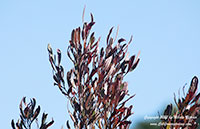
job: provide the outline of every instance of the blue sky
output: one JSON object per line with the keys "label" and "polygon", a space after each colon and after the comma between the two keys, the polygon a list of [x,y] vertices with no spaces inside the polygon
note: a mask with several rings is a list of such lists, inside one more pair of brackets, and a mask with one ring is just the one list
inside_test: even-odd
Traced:
{"label": "blue sky", "polygon": [[50,65],[48,61],[47,44],[50,43],[54,49],[60,48],[63,53],[62,63],[66,71],[73,67],[66,55],[66,50],[72,29],[82,25],[81,17],[84,5],[86,6],[85,20],[90,20],[89,15],[92,11],[96,23],[93,29],[96,33],[96,37],[102,36],[101,45],[105,45],[105,38],[110,28],[115,25],[115,32],[118,25],[120,26],[119,33],[119,38],[123,37],[128,40],[132,34],[134,39],[129,48],[130,54],[136,54],[140,49],[141,53],[140,57],[141,61],[136,70],[128,75],[125,80],[129,82],[129,90],[131,94],[136,93],[136,97],[128,103],[134,105],[134,114],[131,118],[135,124],[137,120],[142,120],[145,115],[150,115],[155,114],[163,108],[167,104],[173,101],[173,93],[178,93],[178,90],[187,83],[188,88],[191,79],[195,75],[200,77],[200,16],[200,2],[196,0],[189,1],[185,0],[128,0],[121,1],[117,0],[112,0],[108,1],[104,0],[99,1],[85,0],[74,1],[60,0],[55,1],[51,0],[45,0],[41,1],[37,0],[32,1],[22,0],[15,1],[8,0],[4,1],[0,1],[0,55],[1,60],[0,67],[1,74],[0,75],[0,101],[1,127],[5,129],[10,127],[11,118],[17,120],[19,116],[19,110],[18,106],[20,101],[23,96],[30,98],[35,97],[37,100],[37,104],[41,105],[43,111],[49,113],[49,120],[53,117],[55,121],[53,128],[60,128],[69,118],[66,107],[67,103],[66,99],[53,84],[52,73]]}

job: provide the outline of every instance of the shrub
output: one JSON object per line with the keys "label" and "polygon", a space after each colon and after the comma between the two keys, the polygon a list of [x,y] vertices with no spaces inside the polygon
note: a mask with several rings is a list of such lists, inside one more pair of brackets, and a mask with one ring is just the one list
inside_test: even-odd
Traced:
{"label": "shrub", "polygon": [[[177,102],[176,97],[174,94],[174,99],[176,106],[177,107],[173,107],[172,104],[169,104],[166,108],[163,115],[166,116],[166,119],[162,119],[163,125],[162,127],[161,125],[161,129],[170,128],[177,129],[184,128],[191,129],[195,129],[197,128],[199,124],[197,121],[200,116],[200,102],[199,104],[200,93],[197,94],[198,83],[198,79],[195,75],[192,80],[188,91],[186,95],[185,96],[184,87],[183,88],[183,92],[185,97],[179,98]],[[166,124],[168,125],[165,125]]]}
{"label": "shrub", "polygon": [[[100,37],[96,40],[94,32],[90,34],[91,29],[95,23],[91,13],[91,21],[88,23],[84,21],[82,29],[79,27],[73,30],[72,30],[68,48],[67,49],[67,55],[74,65],[72,69],[68,71],[66,76],[66,80],[65,82],[65,74],[63,66],[61,64],[61,53],[60,49],[57,49],[57,55],[54,55],[51,47],[48,43],[49,60],[51,64],[53,71],[53,78],[55,82],[54,85],[58,87],[62,94],[67,97],[71,105],[73,110],[71,112],[68,108],[68,112],[73,122],[74,128],[93,128],[97,127],[101,129],[114,128],[119,128],[124,129],[128,128],[131,123],[128,119],[132,114],[132,105],[127,107],[126,104],[127,101],[134,97],[134,95],[128,95],[128,83],[123,80],[126,74],[134,70],[138,64],[140,59],[134,55],[129,58],[127,53],[128,47],[132,40],[132,36],[128,43],[125,43],[126,39],[120,38],[114,46],[115,39],[111,35],[113,28],[111,28],[107,36],[106,48],[104,49],[103,47],[99,50]],[[70,128],[69,122],[67,120],[67,127]],[[66,87],[66,81],[69,86]]]}
{"label": "shrub", "polygon": [[[33,122],[34,121],[37,120],[37,118],[40,112],[40,106],[39,106],[35,109],[36,104],[36,100],[34,98],[30,100],[30,101],[27,105],[26,100],[26,99],[24,96],[20,103],[19,110],[20,108],[20,118],[15,124],[14,120],[11,121],[11,125],[13,129],[31,129],[31,126]],[[46,129],[51,126],[54,122],[53,118],[52,121],[48,122],[48,123],[46,122],[47,116],[49,114],[43,113],[40,128],[39,125],[38,126],[38,128],[42,129]],[[37,122],[38,125],[38,122],[36,121]]]}

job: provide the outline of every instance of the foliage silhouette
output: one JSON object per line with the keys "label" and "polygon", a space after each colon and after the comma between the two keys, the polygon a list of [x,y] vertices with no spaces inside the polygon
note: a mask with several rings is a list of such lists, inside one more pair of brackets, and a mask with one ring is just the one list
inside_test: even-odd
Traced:
{"label": "foliage silhouette", "polygon": [[[84,21],[82,29],[79,27],[72,30],[71,35],[67,49],[67,54],[74,66],[69,70],[65,76],[64,68],[61,63],[62,54],[60,49],[57,49],[55,56],[49,43],[47,47],[49,57],[49,61],[51,65],[53,72],[54,85],[57,86],[60,91],[69,101],[72,107],[72,111],[67,107],[68,112],[73,122],[73,127],[77,129],[99,128],[100,129],[129,129],[131,122],[128,118],[134,113],[132,111],[133,105],[127,106],[126,103],[136,95],[130,95],[128,91],[128,83],[124,79],[125,76],[136,68],[140,60],[139,56],[140,52],[136,55],[129,56],[128,52],[128,47],[132,40],[132,35],[128,42],[123,38],[117,39],[117,32],[114,39],[111,35],[113,30],[113,26],[109,31],[106,41],[106,48],[102,47],[99,51],[100,36],[97,40],[93,31],[90,35],[90,32],[95,23],[93,16],[91,13],[91,21],[88,23]],[[199,111],[200,109],[200,102],[199,104],[200,93],[196,94],[198,83],[198,79],[196,76],[192,79],[190,87],[185,97],[179,98],[177,103],[175,96],[175,101],[177,108],[173,108],[172,103],[168,105],[163,114],[167,119],[161,119],[163,124],[167,123],[171,125],[164,125],[159,128],[163,129],[176,128],[174,129],[185,128],[194,129],[198,127],[197,121],[200,115]],[[40,112],[40,105],[35,110],[36,101],[33,97],[27,105],[25,96],[21,101],[20,106],[20,119],[15,123],[13,119],[11,123],[12,129],[30,129],[32,124],[37,118]],[[41,122],[40,129],[46,129],[52,125],[55,121],[46,122],[47,116],[49,114],[43,113]],[[66,125],[68,129],[72,128],[67,120]],[[146,124],[142,123],[139,127],[146,128]],[[187,119],[185,116],[193,117],[193,119]],[[173,123],[177,123],[180,125],[173,125]],[[22,108],[24,104],[25,108]]]}
{"label": "foliage silhouette", "polygon": [[[176,97],[174,94],[174,99],[176,106],[177,107],[173,107],[172,104],[167,105],[167,106],[163,114],[165,116],[166,116],[165,118],[161,119],[163,124],[163,126],[161,126],[161,129],[170,128],[177,129],[181,128],[194,129],[198,128],[199,125],[198,120],[199,122],[200,112],[200,102],[199,104],[200,93],[197,94],[198,82],[198,78],[195,76],[194,76],[191,81],[191,82],[190,86],[186,95],[185,96],[184,87],[183,88],[183,92],[185,97],[179,98],[177,103]],[[167,123],[169,125],[164,125]]]}
{"label": "foliage silhouette", "polygon": [[[195,75],[192,80],[188,91],[186,95],[184,90],[185,86],[183,88],[183,93],[185,97],[179,98],[177,103],[176,97],[174,94],[174,100],[176,105],[169,104],[163,112],[162,116],[158,114],[160,119],[153,120],[140,122],[136,125],[136,129],[159,129],[157,128],[164,129],[195,129],[200,128],[199,126],[200,120],[200,105],[199,101],[200,93],[197,94],[198,80],[198,79]],[[157,123],[154,125],[150,125],[150,123]]]}
{"label": "foliage silhouette", "polygon": [[[67,54],[74,66],[71,70],[67,72],[66,81],[67,79],[68,88],[65,84],[64,69],[61,63],[61,53],[60,49],[57,49],[57,55],[54,55],[50,44],[48,44],[49,60],[51,64],[53,71],[54,84],[58,87],[62,94],[67,97],[74,111],[67,110],[74,124],[74,128],[93,128],[97,127],[101,129],[122,128],[126,129],[130,127],[131,122],[127,119],[133,114],[131,110],[133,106],[126,107],[125,105],[127,101],[134,97],[134,95],[128,95],[128,83],[123,80],[126,74],[134,70],[138,64],[140,59],[139,58],[139,53],[136,58],[135,54],[129,58],[127,53],[128,47],[132,40],[132,36],[128,43],[125,43],[125,39],[121,38],[118,40],[115,46],[113,46],[116,39],[112,38],[111,35],[113,28],[111,28],[107,37],[106,47],[105,49],[102,47],[99,52],[99,46],[100,38],[96,39],[94,35],[94,32],[90,34],[91,29],[95,23],[91,13],[91,21],[88,23],[84,21],[82,29],[79,27],[73,30],[72,29],[71,38],[67,50]],[[67,120],[67,127],[70,128],[69,122]]]}
{"label": "foliage silhouette", "polygon": [[[39,106],[35,109],[36,104],[36,100],[34,98],[29,101],[31,102],[27,104],[26,102],[26,98],[24,96],[22,100],[21,100],[19,108],[20,108],[20,118],[15,124],[14,120],[11,121],[11,125],[13,129],[31,129],[31,124],[32,126],[33,121],[37,120],[37,118],[40,112],[40,106]],[[54,122],[53,118],[52,121],[48,122],[46,122],[47,116],[49,114],[43,113],[40,127],[37,128],[42,129],[46,129],[51,126]],[[24,108],[22,107],[25,106]]]}

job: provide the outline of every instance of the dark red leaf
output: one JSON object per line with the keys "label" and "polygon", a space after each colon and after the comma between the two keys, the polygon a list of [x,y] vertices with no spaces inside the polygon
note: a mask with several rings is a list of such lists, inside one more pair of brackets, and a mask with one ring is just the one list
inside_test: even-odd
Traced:
{"label": "dark red leaf", "polygon": [[167,107],[164,112],[164,115],[168,115],[167,116],[171,115],[172,111],[172,104],[168,104],[170,105],[167,105]]}
{"label": "dark red leaf", "polygon": [[51,126],[54,122],[53,118],[52,121],[51,121],[46,125],[46,129]]}
{"label": "dark red leaf", "polygon": [[132,124],[131,123],[131,121],[123,121],[121,122],[120,122],[119,126],[124,125]]}
{"label": "dark red leaf", "polygon": [[[129,64],[127,72],[129,72],[129,70],[133,67],[133,63],[135,58],[135,55],[131,56],[131,57],[129,61]],[[136,67],[136,66],[135,65],[135,67]]]}
{"label": "dark red leaf", "polygon": [[[85,40],[86,36],[86,32],[85,34],[87,24],[86,21],[83,25],[82,32],[82,39]],[[85,48],[85,47],[84,46],[84,48]]]}
{"label": "dark red leaf", "polygon": [[86,32],[85,36],[87,37],[89,33],[89,32],[94,24],[96,23],[94,22],[90,22],[86,27],[85,34]]}
{"label": "dark red leaf", "polygon": [[71,129],[69,123],[69,121],[67,119],[66,125],[68,129]]}
{"label": "dark red leaf", "polygon": [[123,92],[120,96],[119,102],[122,102],[120,101],[124,99],[122,98],[124,98],[126,94],[124,93]]}
{"label": "dark red leaf", "polygon": [[57,49],[58,62],[58,66],[60,66],[61,58],[61,53],[60,49]]}
{"label": "dark red leaf", "polygon": [[139,58],[133,65],[130,70],[131,71],[133,71],[137,66],[140,60]]}
{"label": "dark red leaf", "polygon": [[71,40],[73,45],[75,42],[75,38],[74,40],[75,36],[75,30],[73,29],[71,33]]}
{"label": "dark red leaf", "polygon": [[196,93],[198,84],[198,79],[195,75],[195,78],[194,76],[191,82],[190,87],[188,91],[187,95],[185,99],[185,103],[188,104],[193,98]]}
{"label": "dark red leaf", "polygon": [[91,22],[94,22],[94,19],[92,13],[90,13],[91,17]]}
{"label": "dark red leaf", "polygon": [[59,82],[58,78],[54,75],[53,74],[53,78],[55,82],[59,83]]}
{"label": "dark red leaf", "polygon": [[71,61],[75,64],[75,62],[72,58],[69,52],[70,48],[70,45],[67,50],[67,54]]}
{"label": "dark red leaf", "polygon": [[40,107],[39,105],[35,112],[32,118],[32,122],[36,119],[40,112]]}
{"label": "dark red leaf", "polygon": [[196,104],[198,102],[200,97],[200,93],[198,93],[198,94],[193,100],[191,103],[195,102]]}
{"label": "dark red leaf", "polygon": [[135,94],[131,96],[126,100],[119,105],[122,105],[122,107],[125,103],[135,96]]}
{"label": "dark red leaf", "polygon": [[107,44],[108,46],[108,42],[113,29],[113,27],[112,27],[109,32],[109,33],[107,37]]}
{"label": "dark red leaf", "polygon": [[118,43],[120,43],[127,40],[124,39],[122,38],[118,40]]}
{"label": "dark red leaf", "polygon": [[90,51],[88,54],[88,58],[87,65],[90,64],[90,63],[92,59],[92,55]]}
{"label": "dark red leaf", "polygon": [[14,120],[12,118],[11,124],[12,128],[15,129],[16,129],[15,126]]}
{"label": "dark red leaf", "polygon": [[121,107],[123,108],[116,109],[116,113],[120,112],[124,112],[127,108],[125,107]]}

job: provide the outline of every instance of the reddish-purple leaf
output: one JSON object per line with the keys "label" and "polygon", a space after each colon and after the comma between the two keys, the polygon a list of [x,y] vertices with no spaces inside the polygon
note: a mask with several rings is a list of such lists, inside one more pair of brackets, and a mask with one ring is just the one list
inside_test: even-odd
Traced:
{"label": "reddish-purple leaf", "polygon": [[92,59],[92,53],[90,52],[89,51],[88,55],[87,59],[88,57],[87,65],[89,65]]}
{"label": "reddish-purple leaf", "polygon": [[36,119],[40,112],[40,107],[39,105],[35,112],[32,119],[32,122]]}
{"label": "reddish-purple leaf", "polygon": [[107,44],[108,46],[108,42],[113,29],[113,27],[112,27],[109,32],[109,33],[107,37]]}
{"label": "reddish-purple leaf", "polygon": [[195,75],[195,78],[194,76],[191,82],[190,87],[188,91],[187,95],[185,99],[185,102],[186,104],[190,102],[193,98],[196,93],[198,84],[198,79]]}
{"label": "reddish-purple leaf", "polygon": [[[85,33],[87,24],[86,21],[83,25],[82,32],[82,39],[85,40],[86,36],[86,31]],[[85,46],[84,47],[85,49]]]}
{"label": "reddish-purple leaf", "polygon": [[108,79],[113,72],[114,72],[115,68],[115,64],[112,64],[109,71],[107,75],[107,77]]}
{"label": "reddish-purple leaf", "polygon": [[133,71],[137,66],[140,60],[139,58],[132,66],[130,70],[131,71]]}
{"label": "reddish-purple leaf", "polygon": [[135,55],[131,56],[131,57],[129,61],[129,64],[127,72],[129,72],[129,70],[133,67],[133,63],[135,58]]}
{"label": "reddish-purple leaf", "polygon": [[127,40],[124,39],[122,38],[118,40],[118,43],[120,43]]}
{"label": "reddish-purple leaf", "polygon": [[172,111],[172,104],[168,104],[170,105],[167,105],[167,107],[164,112],[164,115],[168,115],[167,116],[171,115]]}
{"label": "reddish-purple leaf", "polygon": [[85,30],[86,36],[87,37],[92,27],[95,23],[96,22],[90,22],[86,27],[86,32]]}
{"label": "reddish-purple leaf", "polygon": [[131,121],[123,121],[121,122],[120,122],[119,126],[131,124]]}
{"label": "reddish-purple leaf", "polygon": [[110,65],[112,60],[112,56],[108,57],[105,61],[104,66],[105,71],[107,71]]}
{"label": "reddish-purple leaf", "polygon": [[54,122],[53,118],[52,121],[51,121],[46,125],[46,129],[51,126]]}
{"label": "reddish-purple leaf", "polygon": [[90,12],[91,18],[91,22],[94,22],[93,14],[91,13]]}
{"label": "reddish-purple leaf", "polygon": [[61,53],[60,49],[57,49],[58,62],[58,66],[60,66],[61,58]]}
{"label": "reddish-purple leaf", "polygon": [[75,36],[74,34],[75,32],[74,28],[71,33],[71,40],[74,45],[75,42],[75,38],[74,40]]}
{"label": "reddish-purple leaf", "polygon": [[70,47],[70,45],[67,50],[67,54],[71,61],[75,64],[75,62],[72,58],[69,51]]}
{"label": "reddish-purple leaf", "polygon": [[94,33],[95,32],[93,32],[90,37],[90,42],[89,40],[90,45],[90,49],[93,44],[95,40]]}
{"label": "reddish-purple leaf", "polygon": [[195,96],[195,97],[191,103],[195,103],[193,102],[197,103],[198,102],[200,97],[200,93],[199,92],[197,96]]}

